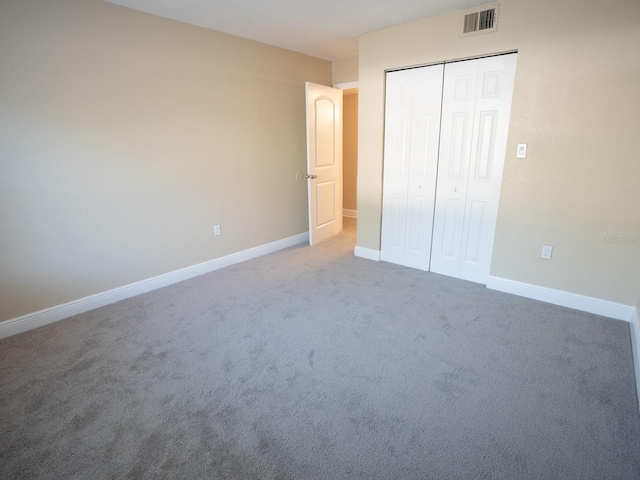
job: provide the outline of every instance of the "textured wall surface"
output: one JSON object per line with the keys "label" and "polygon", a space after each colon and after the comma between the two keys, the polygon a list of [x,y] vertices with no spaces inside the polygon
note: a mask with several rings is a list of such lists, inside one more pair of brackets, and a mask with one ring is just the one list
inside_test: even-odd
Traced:
{"label": "textured wall surface", "polygon": [[[307,231],[306,181],[296,181],[296,172],[306,170],[304,81],[331,85],[332,63],[277,48],[146,14],[97,0],[11,0],[0,2],[0,68],[3,77],[0,92],[0,321],[16,317]],[[213,237],[213,224],[222,225],[222,237]]]}
{"label": "textured wall surface", "polygon": [[[380,247],[385,69],[424,64],[518,50],[518,62],[491,275],[635,306],[640,282],[640,171],[638,126],[640,122],[640,56],[629,54],[640,47],[640,3],[634,0],[618,0],[607,2],[506,0],[500,4],[497,32],[460,38],[463,12],[455,12],[369,33],[360,37],[359,86],[358,246],[376,250]],[[552,261],[539,259],[542,244],[554,245]],[[515,159],[516,144],[528,142],[528,158]]]}
{"label": "textured wall surface", "polygon": [[333,84],[346,83],[358,81],[359,56],[333,61],[332,64],[332,78]]}

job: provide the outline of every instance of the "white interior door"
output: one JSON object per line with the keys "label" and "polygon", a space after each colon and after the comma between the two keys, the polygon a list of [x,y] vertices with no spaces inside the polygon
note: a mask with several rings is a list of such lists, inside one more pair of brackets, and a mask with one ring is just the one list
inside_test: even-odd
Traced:
{"label": "white interior door", "polygon": [[432,66],[386,73],[387,83],[385,113],[384,177],[381,252],[382,260],[424,270],[429,270],[438,156],[438,139],[440,124],[443,65]]}
{"label": "white interior door", "polygon": [[342,106],[343,94],[342,90],[312,83],[306,81],[306,109],[308,197],[310,246],[342,232]]}
{"label": "white interior door", "polygon": [[516,54],[511,54],[449,64],[445,66],[440,147],[431,260],[431,271],[481,283],[486,283],[490,269],[505,154],[516,62]]}

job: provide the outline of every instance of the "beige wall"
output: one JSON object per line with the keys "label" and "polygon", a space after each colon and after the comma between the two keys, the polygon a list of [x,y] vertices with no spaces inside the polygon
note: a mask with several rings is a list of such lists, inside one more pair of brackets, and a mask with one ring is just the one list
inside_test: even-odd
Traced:
{"label": "beige wall", "polygon": [[[332,63],[94,0],[3,0],[0,4],[0,162],[0,320],[5,320],[308,231],[306,181],[296,182],[295,173],[306,171],[304,80],[331,85]],[[222,224],[222,237],[213,237],[214,222]]]}
{"label": "beige wall", "polygon": [[358,93],[354,93],[344,95],[343,100],[343,208],[350,210],[357,210],[357,173],[358,151]]}
{"label": "beige wall", "polygon": [[358,81],[358,69],[359,61],[357,56],[332,62],[332,81],[334,85],[342,83],[348,83]]}
{"label": "beige wall", "polygon": [[[408,66],[514,50],[519,51],[510,128],[491,275],[635,306],[640,282],[640,242],[606,243],[603,238],[640,238],[640,134],[640,54],[640,1],[630,0],[603,2],[576,0],[504,0],[500,5],[498,32],[460,39],[461,11],[368,33],[360,38],[359,85],[358,246],[376,250],[380,248],[383,118],[385,69]],[[529,143],[528,159],[515,159],[516,143]],[[544,243],[555,246],[551,262],[538,258]]]}
{"label": "beige wall", "polygon": [[[352,88],[345,91],[343,110],[343,209],[357,210],[357,191],[358,117],[358,88]],[[357,56],[332,62],[332,80],[334,85],[358,81],[358,69],[359,61]]]}

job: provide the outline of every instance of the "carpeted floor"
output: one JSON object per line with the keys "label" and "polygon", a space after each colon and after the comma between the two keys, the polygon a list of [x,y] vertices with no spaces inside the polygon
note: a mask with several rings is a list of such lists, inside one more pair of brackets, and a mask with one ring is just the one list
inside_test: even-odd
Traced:
{"label": "carpeted floor", "polygon": [[124,478],[261,479],[640,479],[640,417],[636,396],[628,324],[493,291],[476,284],[352,256],[355,240],[352,220],[343,235],[314,247],[298,246],[140,296],[0,341],[0,478],[120,479]]}

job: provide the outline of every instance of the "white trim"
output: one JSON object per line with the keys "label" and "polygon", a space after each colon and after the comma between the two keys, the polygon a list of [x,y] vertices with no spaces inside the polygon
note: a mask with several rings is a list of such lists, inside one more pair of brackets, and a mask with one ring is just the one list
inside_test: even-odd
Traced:
{"label": "white trim", "polygon": [[347,82],[335,84],[334,83],[333,88],[335,88],[345,90],[359,87],[359,82],[357,81],[353,81],[351,82]]}
{"label": "white trim", "polygon": [[380,251],[366,248],[358,246],[356,246],[354,250],[354,255],[358,257],[370,260],[380,261]]}
{"label": "white trim", "polygon": [[0,322],[0,339],[14,335],[110,304],[211,272],[235,264],[239,263],[287,248],[302,243],[309,243],[309,232],[297,235],[198,264],[93,295],[2,322]]}
{"label": "white trim", "polygon": [[489,276],[486,285],[487,288],[517,295],[549,303],[616,319],[630,322],[635,307],[583,295],[525,283],[493,276]]}
{"label": "white trim", "polygon": [[630,319],[630,326],[631,342],[635,374],[637,396],[639,408],[640,408],[640,318],[639,320],[640,313],[636,307],[633,312]]}
{"label": "white trim", "polygon": [[343,209],[343,216],[351,218],[357,218],[357,210],[345,209]]}

